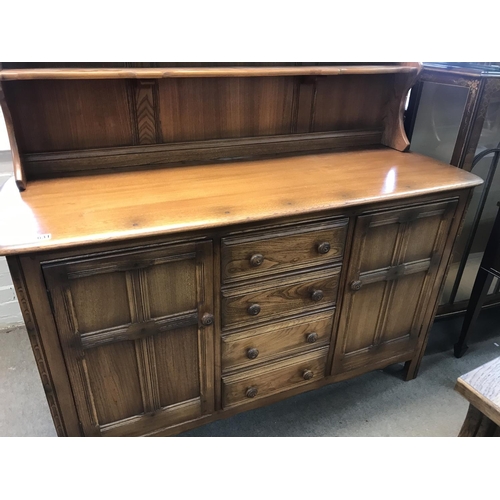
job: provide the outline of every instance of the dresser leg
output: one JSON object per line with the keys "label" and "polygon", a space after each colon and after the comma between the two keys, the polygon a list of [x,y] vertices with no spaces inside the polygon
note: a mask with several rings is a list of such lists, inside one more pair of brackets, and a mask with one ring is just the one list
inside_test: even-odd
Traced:
{"label": "dresser leg", "polygon": [[413,380],[417,377],[421,362],[427,346],[427,337],[423,342],[417,355],[412,359],[406,362],[404,366],[405,373],[404,374],[404,380],[407,381]]}
{"label": "dresser leg", "polygon": [[404,370],[404,380],[407,381],[413,380],[417,376],[420,363],[418,360],[418,365],[415,360],[411,360],[406,362],[405,361]]}

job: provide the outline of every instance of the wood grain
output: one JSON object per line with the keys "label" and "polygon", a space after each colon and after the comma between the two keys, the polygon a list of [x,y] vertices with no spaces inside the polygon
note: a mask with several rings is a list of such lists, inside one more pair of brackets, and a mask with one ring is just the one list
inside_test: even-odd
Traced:
{"label": "wood grain", "polygon": [[483,365],[460,377],[457,381],[455,389],[478,410],[500,427],[500,357]]}
{"label": "wood grain", "polygon": [[143,145],[148,144],[156,144],[159,133],[157,105],[157,89],[155,80],[138,80],[136,84],[133,97],[134,107],[134,121],[137,128],[137,144]]}
{"label": "wood grain", "polygon": [[65,425],[52,374],[52,371],[56,371],[59,367],[56,363],[50,364],[48,358],[47,354],[40,336],[40,328],[35,317],[30,297],[28,293],[26,282],[22,268],[17,257],[8,259],[9,270],[13,280],[16,295],[21,311],[31,345],[35,361],[40,377],[54,425],[58,436],[65,436],[69,435]]}
{"label": "wood grain", "polygon": [[409,74],[397,74],[392,77],[394,78],[390,97],[384,111],[384,134],[381,143],[399,151],[408,151],[410,144],[405,132],[404,127],[403,115],[405,110],[405,104],[408,92],[417,80],[418,75],[422,69],[421,63],[404,63],[412,66],[415,71]]}
{"label": "wood grain", "polygon": [[[254,328],[230,335],[224,337],[222,341],[222,362],[224,371],[250,367],[292,354],[300,354],[329,344],[332,331],[333,311],[329,311],[312,315],[308,315],[258,328]],[[253,348],[259,351],[258,356],[254,359],[249,359],[248,350]],[[308,339],[311,334],[316,334],[314,342],[310,342]]]}
{"label": "wood grain", "polygon": [[162,142],[166,143],[190,141],[201,141],[214,139],[280,135],[289,133],[292,126],[292,111],[294,78],[275,77],[265,78],[252,78],[168,79],[159,82],[159,113],[162,118],[161,123]]}
{"label": "wood grain", "polygon": [[[222,239],[222,280],[226,283],[238,280],[270,275],[286,271],[327,264],[342,260],[347,230],[347,219],[336,219],[315,224],[309,223],[303,226],[295,225],[290,228],[276,227],[263,232],[248,232],[241,235],[227,236]],[[263,256],[259,265],[252,264],[251,258],[255,255]],[[328,251],[322,254],[318,246],[326,243]]]}
{"label": "wood grain", "polygon": [[[254,399],[264,397],[302,385],[317,381],[325,376],[325,366],[328,349],[324,348],[307,354],[284,361],[267,365],[263,367],[247,371],[242,373],[223,377],[223,408],[245,403]],[[257,387],[257,395],[251,398],[246,396],[246,390],[251,387]],[[311,371],[313,375],[312,379],[305,380],[303,376],[305,371]]]}
{"label": "wood grain", "polygon": [[[117,68],[62,69],[6,70],[5,101],[12,110],[12,124],[30,187],[20,194],[12,178],[0,191],[0,253],[7,253],[58,434],[94,436],[162,436],[391,364],[406,362],[408,379],[416,375],[451,253],[473,187],[483,182],[471,174],[415,154],[403,154],[379,145],[381,141],[393,148],[404,149],[407,143],[402,127],[402,102],[418,69],[410,64],[331,66],[293,65],[225,68],[213,63],[201,68],[159,68],[163,63],[116,63]],[[474,434],[489,434],[489,419]],[[292,158],[264,156],[301,153]],[[325,148],[344,148],[344,152],[324,152]]]}
{"label": "wood grain", "polygon": [[410,153],[404,154],[388,149],[335,153],[206,166],[182,167],[171,169],[38,181],[32,182],[28,191],[18,194],[16,185],[7,181],[0,193],[0,207],[9,207],[0,211],[0,251],[2,255],[122,240],[157,235],[166,235],[191,230],[205,230],[228,225],[332,210],[421,196],[477,186],[483,182],[477,176],[421,155]]}
{"label": "wood grain", "polygon": [[[333,306],[337,296],[340,267],[334,267],[312,272],[289,275],[264,282],[222,290],[222,324],[223,330],[247,325],[253,326],[265,321],[299,313],[303,311],[313,311]],[[260,311],[258,315],[249,314],[248,309],[255,304],[259,305]],[[318,301],[313,300],[313,293],[320,290],[324,297]]]}
{"label": "wood grain", "polygon": [[[161,427],[169,418],[173,425],[178,417],[173,407],[182,415],[185,409],[182,404],[196,399],[200,416],[213,411],[213,325],[202,326],[199,318],[213,310],[213,297],[209,285],[212,281],[212,255],[210,242],[166,245],[161,249],[122,252],[118,254],[53,262],[43,265],[45,277],[53,300],[54,314],[80,420],[83,435],[104,435],[108,426],[123,426],[123,433],[134,432],[134,425],[142,429],[143,421],[139,417],[146,414]],[[192,317],[193,308],[197,313],[192,323],[162,332],[162,325],[169,315],[177,319],[181,315]],[[146,335],[131,340],[121,332],[130,330],[130,326],[146,329]],[[113,332],[116,336],[103,343],[102,336],[107,329],[108,338]],[[149,325],[158,321],[158,328],[149,330]],[[98,337],[98,342],[92,342],[92,337]]]}
{"label": "wood grain", "polygon": [[31,180],[97,173],[107,173],[155,167],[176,166],[185,162],[227,161],[232,158],[239,159],[243,158],[250,159],[273,155],[344,149],[376,146],[381,143],[382,130],[357,130],[270,136],[246,138],[216,139],[203,141],[148,145],[114,148],[88,149],[82,150],[22,155],[27,177]]}
{"label": "wood grain", "polygon": [[[377,361],[382,357],[392,356],[399,352],[410,352],[417,344],[423,319],[439,265],[439,259],[443,252],[457,205],[457,199],[445,202],[423,205],[364,215],[358,218],[348,275],[348,286],[344,294],[346,302],[341,313],[338,344],[335,351],[333,371],[337,373]],[[355,287],[351,286],[354,282],[359,284]]]}
{"label": "wood grain", "polygon": [[415,73],[415,68],[395,65],[354,66],[313,66],[279,67],[199,68],[106,68],[92,69],[86,68],[58,69],[7,69],[0,71],[0,80],[62,79],[118,79],[123,78],[127,79],[134,78],[147,79],[152,78],[237,77],[317,75],[373,74],[394,73]]}
{"label": "wood grain", "polygon": [[379,75],[349,75],[341,78],[335,77],[318,78],[316,92],[311,120],[312,132],[322,132],[330,130],[349,130],[359,128],[378,128],[382,126],[384,113],[388,103],[389,92],[393,85],[393,75],[389,74]]}
{"label": "wood grain", "polygon": [[134,144],[132,120],[128,104],[128,82],[124,80],[89,80],[85,81],[65,80],[52,81],[46,80],[33,81],[5,82],[4,87],[5,96],[9,105],[14,104],[11,108],[11,113],[19,149],[22,154],[52,151],[62,151],[95,148],[125,146]]}
{"label": "wood grain", "polygon": [[[417,69],[403,64],[385,65],[313,66],[210,68],[122,68],[5,70],[3,85],[5,93],[4,108],[12,110],[12,136],[19,149],[17,163],[23,162],[26,176],[23,187],[32,179],[81,174],[86,172],[136,168],[151,165],[214,161],[326,149],[385,144],[398,149],[400,139],[407,142],[402,131],[401,93],[404,89],[398,82],[408,85]],[[22,79],[11,78],[15,74]]]}

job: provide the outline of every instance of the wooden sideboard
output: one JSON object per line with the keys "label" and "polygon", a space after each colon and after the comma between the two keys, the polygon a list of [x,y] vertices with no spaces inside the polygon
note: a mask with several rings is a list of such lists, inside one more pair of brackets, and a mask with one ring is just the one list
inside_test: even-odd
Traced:
{"label": "wooden sideboard", "polygon": [[409,147],[402,125],[403,102],[418,72],[419,65],[307,66],[167,68],[152,64],[150,68],[13,68],[11,64],[0,72],[3,105],[12,144],[15,175],[0,191],[0,253],[6,255],[56,429],[60,436],[164,436],[395,363],[405,363],[407,380],[417,374],[451,255],[473,188],[483,182],[472,174],[416,154],[403,152]]}

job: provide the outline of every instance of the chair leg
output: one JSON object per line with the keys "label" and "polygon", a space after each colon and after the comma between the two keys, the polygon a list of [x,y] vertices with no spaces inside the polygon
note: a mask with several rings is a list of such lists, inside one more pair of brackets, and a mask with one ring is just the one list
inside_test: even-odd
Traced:
{"label": "chair leg", "polygon": [[472,330],[481,310],[481,308],[485,300],[493,279],[493,275],[486,271],[484,268],[480,267],[472,291],[471,296],[464,320],[460,336],[458,341],[454,347],[454,353],[456,358],[461,358],[468,348],[467,341],[470,336]]}

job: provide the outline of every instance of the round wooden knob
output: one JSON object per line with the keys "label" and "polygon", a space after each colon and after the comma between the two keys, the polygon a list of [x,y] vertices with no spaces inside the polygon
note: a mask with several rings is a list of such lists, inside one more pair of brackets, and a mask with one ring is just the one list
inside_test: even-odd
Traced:
{"label": "round wooden knob", "polygon": [[257,358],[259,354],[259,350],[256,348],[251,348],[247,350],[247,356],[249,359],[253,359]]}
{"label": "round wooden knob", "polygon": [[324,296],[322,290],[314,290],[311,295],[311,299],[316,302],[322,300]]}
{"label": "round wooden knob", "polygon": [[205,313],[202,318],[202,324],[205,326],[209,326],[213,324],[214,322],[214,317],[212,314],[206,313]]}
{"label": "round wooden knob", "polygon": [[247,310],[248,314],[254,316],[258,315],[260,313],[261,309],[260,305],[258,304],[254,304],[250,306],[249,306]]}
{"label": "round wooden knob", "polygon": [[308,380],[312,379],[314,375],[312,371],[306,369],[305,371],[304,369],[302,376],[304,380]]}
{"label": "round wooden knob", "polygon": [[322,254],[326,254],[330,251],[331,247],[329,243],[327,242],[321,242],[317,247],[317,249],[318,253]]}
{"label": "round wooden knob", "polygon": [[351,288],[351,290],[355,291],[360,290],[362,286],[362,282],[358,280],[354,280],[356,281],[352,281],[350,286]]}
{"label": "round wooden knob", "polygon": [[255,386],[251,386],[253,387],[248,388],[245,393],[246,397],[250,398],[254,398],[257,394],[258,392],[258,388]]}
{"label": "round wooden knob", "polygon": [[316,342],[318,339],[318,334],[314,332],[313,333],[309,333],[306,337],[306,341],[311,344]]}
{"label": "round wooden knob", "polygon": [[261,254],[256,254],[252,256],[251,255],[250,262],[251,267],[257,267],[261,265],[263,263],[264,259],[263,255]]}

